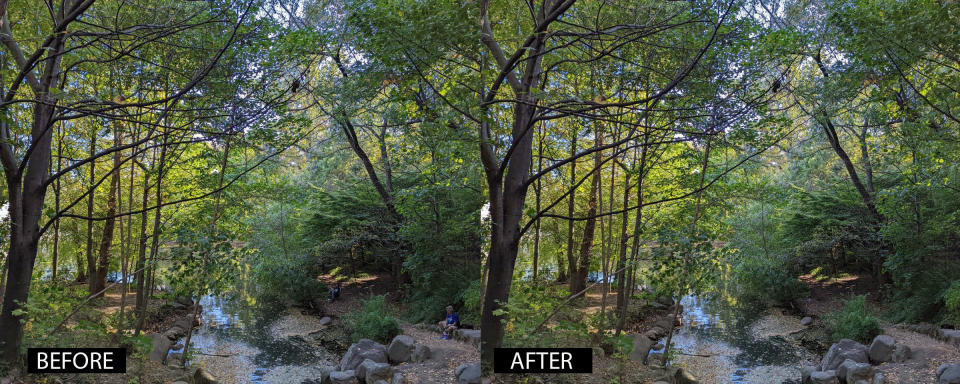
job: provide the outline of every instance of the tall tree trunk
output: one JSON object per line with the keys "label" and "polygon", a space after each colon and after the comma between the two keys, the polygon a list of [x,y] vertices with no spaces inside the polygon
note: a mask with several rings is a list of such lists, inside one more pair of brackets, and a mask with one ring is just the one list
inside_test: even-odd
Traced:
{"label": "tall tree trunk", "polygon": [[[87,276],[78,276],[78,281],[82,281],[86,280],[88,284],[88,292],[91,294],[96,293],[94,280],[97,272],[95,258],[93,254],[93,236],[94,222],[92,219],[94,211],[94,200],[96,188],[95,171],[96,159],[89,162],[89,193],[87,199],[87,216],[86,249],[85,253],[86,259],[86,266]],[[89,154],[92,158],[96,154],[97,128],[91,128],[89,148]]]}
{"label": "tall tree trunk", "polygon": [[[568,219],[567,238],[567,273],[571,280],[575,273],[576,264],[574,250],[575,246],[574,233],[574,220],[572,220],[575,212],[576,180],[576,160],[570,162],[570,193],[568,199],[567,215]],[[570,139],[571,143],[570,157],[576,156],[579,129],[573,127]],[[561,273],[557,281],[565,281],[567,278],[566,274]],[[571,290],[571,294],[577,291]]]}
{"label": "tall tree trunk", "polygon": [[[602,260],[601,307],[597,341],[600,341],[605,332],[606,320],[606,304],[609,288],[609,261],[612,242],[613,225],[612,220],[601,219],[601,238],[604,238],[603,234],[606,232],[607,236],[603,244],[603,250],[601,254]],[[616,181],[616,167],[614,164],[611,169],[609,196],[609,212],[614,211],[614,197]],[[600,205],[602,207],[602,199],[599,199]]]}
{"label": "tall tree trunk", "polygon": [[501,177],[497,169],[491,169],[490,164],[485,164],[491,205],[491,245],[489,259],[489,275],[484,297],[484,310],[481,316],[481,326],[483,333],[482,359],[492,361],[494,349],[500,346],[504,335],[503,316],[495,314],[509,298],[521,234],[520,223],[527,191],[526,182],[532,161],[532,135],[524,134],[531,125],[537,99],[527,95],[520,96],[529,102],[517,104],[514,116],[514,139],[517,143],[507,166],[507,173]]}
{"label": "tall tree trunk", "polygon": [[[582,291],[586,288],[586,281],[591,262],[593,244],[597,220],[597,214],[598,208],[597,203],[600,190],[601,171],[602,151],[596,151],[594,154],[594,164],[592,178],[589,193],[587,218],[585,222],[583,234],[580,247],[580,252],[574,273],[570,278],[569,286],[570,294],[575,295]],[[596,147],[602,146],[603,139],[600,132],[598,132]]]}
{"label": "tall tree trunk", "polygon": [[[541,220],[538,216],[534,225],[535,235],[534,239],[533,262],[533,280],[535,284],[538,278],[541,232]],[[540,134],[538,136],[538,145],[537,172],[542,171],[543,157],[543,143],[544,135],[542,134],[543,126],[542,124],[538,124],[538,130]],[[538,178],[535,183],[535,212],[539,214],[541,210],[541,204],[542,184],[540,179]]]}
{"label": "tall tree trunk", "polygon": [[[91,276],[92,288],[91,295],[103,296],[106,285],[106,276],[109,272],[110,256],[116,224],[116,216],[120,179],[120,155],[121,151],[115,151],[113,157],[113,167],[111,173],[111,183],[108,197],[106,218],[103,229],[99,249],[99,258],[95,277]],[[119,146],[119,131],[115,129],[114,136],[114,146]]]}
{"label": "tall tree trunk", "polygon": [[[18,165],[10,143],[12,136],[6,121],[0,129],[0,156],[7,184],[10,227],[7,257],[7,274],[0,318],[0,359],[10,362],[18,361],[24,324],[19,313],[23,310],[22,305],[27,302],[41,233],[39,225],[43,210],[51,162],[52,128],[58,100],[50,91],[56,89],[60,76],[60,62],[63,50],[63,36],[59,33],[44,47],[47,51],[41,76],[38,80],[31,75],[34,99],[30,142],[33,150],[24,154],[24,157]],[[58,22],[65,27],[70,21],[65,18],[66,12],[72,13],[78,6],[72,1],[65,1],[57,17]],[[0,13],[0,26],[5,32],[10,30],[5,11]],[[34,72],[29,68],[19,68],[23,72]]]}
{"label": "tall tree trunk", "polygon": [[166,158],[167,146],[167,133],[164,133],[161,146],[160,157],[158,167],[156,189],[155,193],[156,205],[156,211],[154,212],[152,242],[149,257],[147,258],[143,273],[144,286],[142,292],[138,292],[138,300],[142,299],[142,305],[140,309],[136,331],[137,335],[142,328],[145,316],[146,308],[149,304],[149,299],[152,294],[154,285],[153,278],[154,266],[159,248],[159,241],[161,230],[162,183]]}
{"label": "tall tree trunk", "polygon": [[[120,319],[118,329],[118,334],[123,334],[126,326],[125,315],[126,303],[129,287],[129,274],[130,258],[132,243],[132,238],[133,216],[128,216],[122,221],[126,224],[125,227],[121,227],[122,235],[121,243],[123,244],[121,272],[122,272],[122,284],[120,314]],[[129,179],[129,185],[127,199],[127,212],[133,212],[133,196],[136,164],[131,160]],[[135,133],[130,141],[136,141],[139,135]],[[137,151],[135,146],[131,151],[131,157]]]}
{"label": "tall tree trunk", "polygon": [[150,174],[144,169],[143,176],[143,190],[141,204],[140,225],[140,229],[138,245],[138,255],[134,275],[136,283],[136,298],[134,311],[137,315],[137,321],[135,329],[135,335],[139,335],[144,322],[145,310],[147,302],[146,297],[146,262],[148,211],[150,184]]}
{"label": "tall tree trunk", "polygon": [[[844,165],[850,179],[865,205],[875,220],[878,228],[885,220],[876,207],[874,197],[868,188],[861,180],[855,166],[841,143],[837,130],[831,118],[823,111],[818,119],[828,140],[833,150]],[[814,59],[821,73],[824,78],[829,78],[829,74],[818,53]]]}
{"label": "tall tree trunk", "polygon": [[[58,217],[54,223],[54,237],[53,244],[52,267],[52,281],[56,284],[58,277],[59,245],[60,235],[60,218]],[[63,132],[63,128],[62,123],[57,125],[57,172],[59,173],[62,168],[62,142],[64,137]],[[58,178],[54,182],[55,204],[55,212],[59,212],[61,204],[61,186],[60,179]]]}
{"label": "tall tree trunk", "polygon": [[622,203],[623,211],[621,214],[621,222],[619,244],[616,268],[616,272],[614,278],[616,282],[615,287],[617,294],[617,298],[615,311],[618,315],[622,311],[626,297],[622,293],[626,284],[625,280],[627,261],[627,254],[628,248],[627,244],[628,240],[629,214],[627,207],[629,207],[631,187],[631,179],[632,173],[628,171],[625,174],[625,179]]}
{"label": "tall tree trunk", "polygon": [[637,176],[637,211],[634,217],[633,240],[627,267],[625,270],[624,283],[620,288],[621,289],[618,293],[618,305],[617,335],[618,337],[625,327],[625,321],[627,317],[627,312],[635,284],[635,275],[636,265],[639,258],[640,240],[642,229],[643,201],[643,183],[645,177],[647,154],[649,139],[649,134],[644,132],[643,146],[641,147],[639,165]]}
{"label": "tall tree trunk", "polygon": [[[22,309],[22,303],[27,303],[40,237],[39,223],[42,213],[51,158],[51,126],[57,100],[51,95],[43,93],[37,96],[43,102],[35,104],[32,131],[34,149],[29,156],[25,175],[21,178],[20,172],[15,169],[9,169],[5,163],[4,170],[7,179],[10,232],[7,271],[2,309],[0,313],[0,339],[3,343],[2,348],[2,359],[12,362],[18,359],[23,327],[19,313]],[[63,45],[59,42],[53,52],[59,52]],[[53,61],[59,68],[59,59]]]}
{"label": "tall tree trunk", "polygon": [[[502,69],[501,75],[506,77],[514,93],[513,120],[511,131],[511,150],[502,161],[492,146],[494,141],[490,123],[486,119],[478,125],[479,133],[480,158],[484,168],[490,202],[491,232],[491,246],[488,260],[489,274],[484,296],[483,311],[481,315],[482,341],[481,358],[492,362],[494,349],[502,344],[504,333],[504,323],[510,315],[499,311],[509,298],[513,275],[522,233],[520,223],[523,217],[532,157],[533,128],[539,100],[536,93],[530,91],[537,89],[542,73],[541,66],[545,44],[543,34],[531,34],[521,77],[515,74],[493,36],[487,12],[488,0],[482,0],[480,4],[481,40],[493,54]],[[562,3],[551,3],[549,12],[535,16],[538,27],[545,28],[571,6],[572,2]],[[481,95],[485,105],[496,97],[496,92]],[[488,112],[485,106],[481,112],[487,118]]]}
{"label": "tall tree trunk", "polygon": [[[403,218],[395,206],[395,200],[391,186],[392,171],[390,170],[389,159],[385,158],[386,184],[382,182],[376,171],[375,167],[361,144],[354,125],[350,117],[345,112],[339,116],[335,116],[351,148],[361,162],[370,180],[391,216],[394,226],[402,225]],[[391,261],[392,274],[397,288],[407,279],[402,271],[402,264],[409,245],[401,240],[399,252],[394,252]],[[344,78],[348,78],[350,74],[340,60],[339,53],[332,58],[336,64],[339,71]],[[386,155],[385,137],[381,137],[381,149]],[[383,134],[387,134],[384,129]]]}
{"label": "tall tree trunk", "polygon": [[152,242],[150,254],[148,261],[147,269],[149,277],[148,280],[148,294],[145,298],[148,302],[154,293],[156,285],[155,280],[157,268],[156,264],[159,253],[160,238],[162,231],[162,211],[162,181],[164,176],[167,151],[168,134],[165,133],[162,140],[163,144],[161,148],[161,153],[157,178],[157,185],[155,194],[155,198],[157,202],[157,208],[154,216]]}

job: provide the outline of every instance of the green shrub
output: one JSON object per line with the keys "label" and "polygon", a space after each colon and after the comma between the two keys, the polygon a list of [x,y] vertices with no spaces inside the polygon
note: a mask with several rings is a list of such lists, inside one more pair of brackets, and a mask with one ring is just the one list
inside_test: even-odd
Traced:
{"label": "green shrub", "polygon": [[830,330],[833,341],[837,341],[841,339],[852,339],[864,343],[868,343],[876,336],[882,332],[879,320],[871,314],[867,307],[866,296],[860,295],[844,301],[843,308],[839,310],[828,313],[825,317],[825,322]]}
{"label": "green shrub", "polygon": [[808,292],[807,287],[792,274],[787,260],[775,257],[765,257],[761,255],[741,255],[733,271],[733,277],[741,297],[749,301],[762,302],[772,302],[776,304],[782,304],[797,298],[804,297]]}
{"label": "green shrub", "polygon": [[316,258],[308,255],[287,257],[259,252],[250,253],[253,264],[252,277],[261,291],[272,299],[278,299],[291,300],[298,303],[303,303],[318,297],[327,297],[329,288],[315,278],[322,273],[316,262]]}
{"label": "green shrub", "polygon": [[354,342],[364,338],[373,340],[385,344],[391,341],[393,337],[400,334],[400,326],[398,320],[395,318],[386,301],[385,296],[380,295],[364,300],[360,309],[356,309],[344,315],[345,323],[349,325],[351,333],[351,340]]}
{"label": "green shrub", "polygon": [[481,306],[480,299],[482,294],[481,289],[481,280],[478,279],[471,282],[467,289],[461,294],[461,299],[465,305],[459,313],[462,323],[471,324],[479,324],[480,320],[480,310]]}
{"label": "green shrub", "polygon": [[955,280],[951,284],[944,294],[945,312],[944,321],[955,326],[960,326],[960,280]]}

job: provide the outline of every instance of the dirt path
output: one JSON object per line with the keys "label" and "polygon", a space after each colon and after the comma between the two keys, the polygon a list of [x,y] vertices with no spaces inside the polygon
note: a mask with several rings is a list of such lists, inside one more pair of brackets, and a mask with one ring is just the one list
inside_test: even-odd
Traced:
{"label": "dirt path", "polygon": [[336,287],[339,281],[341,288],[341,293],[339,298],[333,302],[329,302],[324,305],[324,314],[329,316],[336,317],[340,316],[360,306],[362,300],[375,295],[385,295],[388,301],[395,306],[399,306],[399,298],[395,291],[393,281],[389,274],[375,275],[340,280],[328,274],[317,277],[319,280],[330,288]]}
{"label": "dirt path", "polygon": [[421,383],[425,384],[432,383],[456,383],[455,371],[458,366],[464,363],[476,363],[480,361],[480,354],[476,347],[456,340],[443,340],[439,333],[430,330],[420,329],[408,324],[402,327],[403,334],[411,337],[416,341],[416,345],[424,345],[430,348],[430,358],[422,363],[405,363],[395,366],[396,371],[403,372],[408,382],[414,384]]}
{"label": "dirt path", "polygon": [[894,338],[897,344],[907,345],[912,351],[910,359],[903,363],[895,364],[887,363],[878,367],[879,371],[884,372],[887,378],[887,383],[919,384],[936,383],[936,370],[941,364],[960,362],[960,349],[949,344],[926,335],[908,330],[892,326],[886,326],[883,330],[885,334]]}
{"label": "dirt path", "polygon": [[809,297],[796,300],[796,305],[802,314],[809,316],[821,316],[826,313],[842,306],[842,300],[855,295],[866,295],[874,307],[879,306],[878,297],[870,293],[876,288],[873,278],[866,274],[845,276],[825,279],[818,279],[811,274],[799,276],[799,280],[808,287],[810,293]]}

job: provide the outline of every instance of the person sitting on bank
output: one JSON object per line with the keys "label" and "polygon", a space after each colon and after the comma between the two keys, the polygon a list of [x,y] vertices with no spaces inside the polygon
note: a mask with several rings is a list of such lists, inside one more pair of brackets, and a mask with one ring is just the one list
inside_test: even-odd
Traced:
{"label": "person sitting on bank", "polygon": [[458,314],[454,310],[453,306],[446,306],[446,317],[444,321],[440,321],[438,324],[443,332],[441,338],[447,340],[449,340],[452,332],[457,329],[460,325],[460,320]]}
{"label": "person sitting on bank", "polygon": [[334,288],[329,288],[330,297],[329,301],[331,302],[339,298],[341,291],[341,283],[338,282],[336,287]]}

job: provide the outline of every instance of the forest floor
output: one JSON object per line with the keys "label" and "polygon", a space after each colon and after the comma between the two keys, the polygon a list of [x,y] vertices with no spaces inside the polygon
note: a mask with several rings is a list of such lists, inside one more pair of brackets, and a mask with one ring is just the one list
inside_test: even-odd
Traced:
{"label": "forest floor", "polygon": [[[455,370],[461,364],[481,361],[478,348],[467,343],[456,340],[443,340],[438,333],[407,323],[401,323],[402,334],[412,337],[417,345],[424,345],[430,348],[430,358],[422,363],[404,363],[394,366],[395,371],[404,373],[408,383],[440,383],[455,382]],[[370,275],[346,279],[327,274],[319,276],[319,280],[329,287],[336,287],[339,281],[342,293],[338,299],[325,305],[322,316],[329,316],[334,319],[333,326],[338,326],[339,319],[345,314],[361,306],[363,300],[374,295],[385,295],[391,306],[399,312],[404,309],[401,299],[396,290],[396,285],[390,274]],[[437,321],[441,320],[443,308],[437,308]]]}
{"label": "forest floor", "polygon": [[[941,364],[960,362],[960,348],[925,334],[906,329],[890,324],[883,324],[882,333],[893,337],[896,343],[908,346],[912,352],[909,359],[902,363],[885,363],[876,367],[877,371],[885,373],[887,383],[902,383],[919,384],[936,382],[936,370]],[[856,295],[866,295],[871,307],[880,313],[886,309],[885,303],[876,293],[877,282],[869,274],[847,275],[831,278],[817,278],[809,274],[798,277],[810,289],[809,297],[794,301],[803,316],[811,316],[818,319],[828,312],[842,308],[844,300]],[[821,355],[830,344],[825,324],[816,320],[806,333],[815,334],[822,340],[819,346],[811,349]]]}
{"label": "forest floor", "polygon": [[[190,378],[183,369],[164,365],[160,363],[127,356],[127,374],[67,374],[45,375],[19,375],[0,378],[0,383],[94,383],[119,384],[134,381],[145,383],[157,383],[170,382],[172,378]],[[75,341],[84,345],[103,347],[104,346],[117,346],[115,323],[104,319],[119,313],[122,295],[122,286],[118,284],[107,289],[103,298],[95,299],[85,304],[85,309],[79,311],[68,320],[62,333],[67,338],[78,338],[69,330],[81,321],[93,321],[105,324],[107,334],[94,337],[89,335]],[[142,332],[147,333],[163,329],[177,317],[181,315],[172,310],[163,308],[164,299],[154,298],[149,303],[147,309],[148,316]],[[128,292],[123,308],[128,315],[133,311],[136,301],[136,292]],[[86,292],[86,283],[69,282],[69,287],[74,290]],[[102,314],[98,320],[96,313]]]}
{"label": "forest floor", "polygon": [[[395,308],[402,310],[402,304],[396,290],[396,284],[390,274],[370,275],[364,275],[359,277],[347,278],[340,277],[329,274],[325,274],[318,277],[321,282],[330,288],[336,287],[339,283],[341,287],[341,293],[339,299],[327,303],[324,307],[324,316],[339,317],[361,306],[362,300],[375,295],[385,295],[389,303]],[[438,313],[443,310],[439,308]]]}
{"label": "forest floor", "polygon": [[880,309],[882,302],[879,296],[875,294],[876,288],[875,280],[869,274],[849,275],[842,275],[838,277],[823,278],[809,274],[799,276],[800,281],[809,288],[809,296],[795,301],[798,311],[806,316],[819,317],[828,312],[842,307],[843,300],[856,295],[866,295],[872,306]]}
{"label": "forest floor", "polygon": [[892,326],[883,326],[883,333],[894,338],[897,344],[907,345],[911,350],[910,358],[906,362],[897,364],[887,363],[881,365],[876,368],[885,374],[889,383],[932,384],[936,382],[936,370],[941,364],[960,362],[960,348],[920,333]]}
{"label": "forest floor", "polygon": [[480,361],[480,353],[476,347],[467,343],[452,339],[448,340],[441,339],[440,334],[431,330],[418,328],[409,324],[403,324],[402,333],[413,338],[417,345],[424,345],[430,348],[430,358],[422,363],[403,363],[394,367],[396,371],[403,372],[408,383],[443,383],[455,381],[455,371],[458,366],[465,363],[475,363]]}

